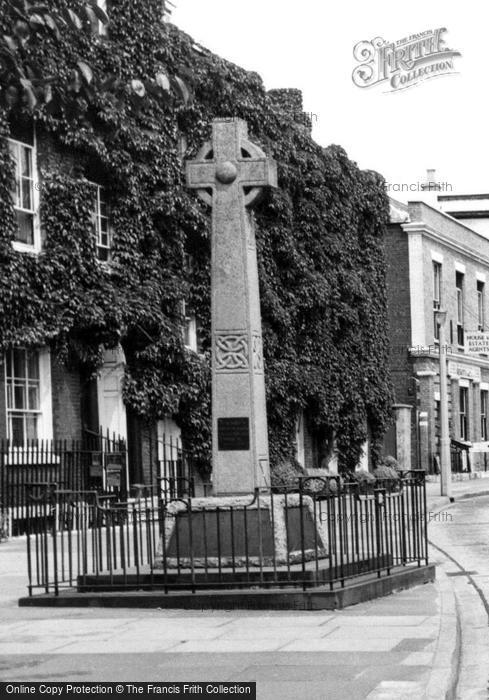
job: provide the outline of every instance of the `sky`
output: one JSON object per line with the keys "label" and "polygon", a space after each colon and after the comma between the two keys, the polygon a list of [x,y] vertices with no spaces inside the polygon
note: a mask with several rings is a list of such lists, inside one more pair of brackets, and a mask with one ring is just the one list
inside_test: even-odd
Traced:
{"label": "sky", "polygon": [[[175,6],[172,21],[208,49],[245,68],[260,73],[267,89],[296,87],[303,91],[304,110],[312,115],[314,139],[321,145],[340,144],[360,167],[379,171],[391,187],[390,194],[404,201],[418,197],[397,192],[401,185],[410,186],[424,181],[426,169],[435,169],[438,181],[444,183],[446,193],[489,193],[489,112],[487,54],[489,27],[489,2],[485,0],[413,0],[403,4],[382,0],[359,1],[339,0],[331,3],[324,0],[173,0]],[[352,72],[358,64],[353,54],[355,44],[378,37],[393,43],[416,34],[445,27],[444,46],[462,54],[453,58],[454,73],[422,81],[407,89],[393,91],[387,82],[360,89],[352,80]]]}

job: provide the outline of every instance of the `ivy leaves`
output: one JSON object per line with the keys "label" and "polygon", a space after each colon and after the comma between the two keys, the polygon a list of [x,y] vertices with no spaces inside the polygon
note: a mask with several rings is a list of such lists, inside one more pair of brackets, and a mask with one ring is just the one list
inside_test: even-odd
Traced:
{"label": "ivy leaves", "polygon": [[[162,0],[118,0],[111,11],[109,37],[98,41],[91,32],[94,20],[101,21],[93,2],[54,0],[47,7],[30,1],[0,2],[0,35],[0,108],[0,134],[8,137],[9,125],[34,112],[37,123],[38,158],[43,168],[41,198],[45,248],[38,258],[14,252],[11,244],[16,224],[10,193],[13,175],[4,140],[0,138],[0,344],[52,342],[59,356],[94,366],[100,359],[100,345],[123,344],[126,356],[125,402],[149,422],[174,411],[186,442],[205,470],[210,464],[210,227],[208,212],[184,186],[182,157],[191,157],[208,137],[213,117],[240,117],[248,121],[251,138],[279,163],[279,189],[265,197],[256,213],[256,240],[259,260],[271,458],[274,464],[294,453],[296,415],[303,408],[316,435],[336,433],[342,465],[354,466],[370,425],[375,448],[390,418],[391,388],[388,376],[383,231],[389,207],[379,175],[360,171],[340,147],[322,148],[313,142],[302,122],[272,101],[256,74],[251,74],[194,45],[189,37],[161,21]],[[108,193],[114,236],[111,267],[102,267],[96,259],[87,177],[93,165]],[[183,297],[202,323],[203,354],[191,353],[183,344],[181,306]],[[193,257],[192,272],[183,273],[187,254]]]}
{"label": "ivy leaves", "polygon": [[[109,17],[95,0],[80,0],[78,11],[66,6],[52,7],[27,0],[13,0],[9,5],[10,12],[7,32],[0,36],[0,105],[10,110],[18,104],[31,113],[43,106],[52,114],[58,114],[62,108],[72,108],[75,101],[75,110],[84,111],[84,104],[89,105],[95,103],[98,97],[110,90],[115,98],[120,98],[124,89],[133,99],[133,105],[137,112],[143,107],[148,97],[152,96],[164,103],[177,99],[185,105],[191,101],[191,94],[187,85],[179,76],[167,75],[162,69],[152,77],[141,79],[133,76],[127,83],[115,75],[102,75],[98,81],[88,61],[88,56],[93,54],[93,46],[86,42],[83,46],[86,56],[80,57],[66,71],[60,72],[56,61],[52,61],[48,72],[38,67],[37,55],[44,42],[53,42],[61,47],[65,34],[72,35],[75,43],[82,36],[99,35],[102,27],[109,25]],[[164,13],[169,12],[169,8],[164,4]]]}
{"label": "ivy leaves", "polygon": [[[63,80],[56,72],[47,74],[39,68],[34,49],[41,42],[53,39],[59,43],[62,33],[69,32],[98,31],[98,23],[107,24],[109,20],[106,14],[97,4],[96,0],[88,0],[80,5],[81,16],[69,7],[59,9],[26,0],[13,0],[10,4],[11,13],[10,17],[9,32],[0,37],[0,102],[4,107],[11,108],[20,103],[32,113],[39,104],[49,105],[55,97],[55,87]],[[85,61],[79,60],[70,72],[67,81],[68,90],[78,94],[93,81],[93,73]]]}

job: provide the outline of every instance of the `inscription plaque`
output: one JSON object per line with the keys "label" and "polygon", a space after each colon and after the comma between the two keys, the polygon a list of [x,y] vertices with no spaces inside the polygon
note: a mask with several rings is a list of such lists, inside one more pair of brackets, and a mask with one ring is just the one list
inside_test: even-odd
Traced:
{"label": "inscription plaque", "polygon": [[218,450],[223,451],[248,451],[250,447],[249,418],[245,417],[238,417],[234,418],[218,418],[217,422],[218,442]]}

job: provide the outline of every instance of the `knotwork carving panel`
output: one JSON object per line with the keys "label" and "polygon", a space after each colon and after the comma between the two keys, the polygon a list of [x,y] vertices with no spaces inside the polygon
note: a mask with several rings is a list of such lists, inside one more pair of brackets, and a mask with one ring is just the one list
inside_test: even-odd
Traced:
{"label": "knotwork carving panel", "polygon": [[245,334],[220,334],[216,336],[215,345],[215,349],[216,371],[231,371],[248,370],[249,366],[249,351],[247,337]]}

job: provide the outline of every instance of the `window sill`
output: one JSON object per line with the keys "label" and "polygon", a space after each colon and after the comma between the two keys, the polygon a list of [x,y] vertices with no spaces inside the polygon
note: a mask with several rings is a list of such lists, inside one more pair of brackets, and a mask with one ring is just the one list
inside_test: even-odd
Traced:
{"label": "window sill", "polygon": [[185,349],[197,355],[201,355],[200,354],[197,348],[190,345],[184,344]]}
{"label": "window sill", "polygon": [[101,260],[97,257],[97,264],[99,267],[101,269],[106,273],[110,275],[110,273],[111,275],[113,270],[111,261]]}
{"label": "window sill", "polygon": [[18,241],[12,240],[12,247],[16,252],[32,254],[33,255],[38,255],[41,251],[41,246],[34,244],[33,245],[22,243]]}

